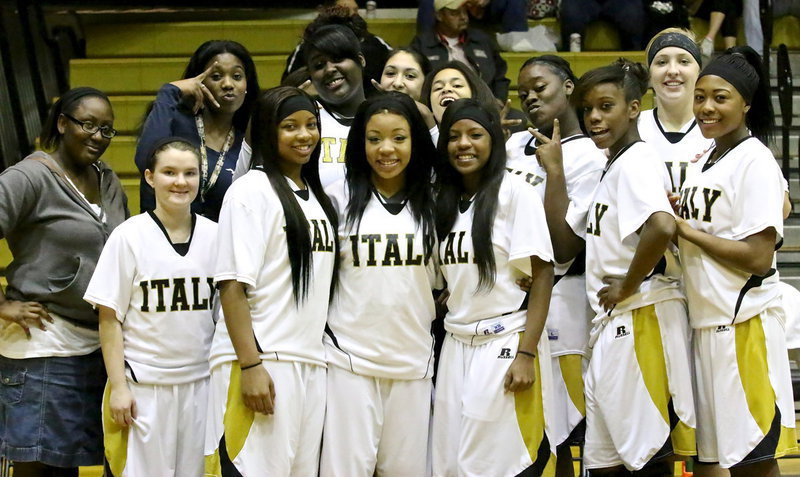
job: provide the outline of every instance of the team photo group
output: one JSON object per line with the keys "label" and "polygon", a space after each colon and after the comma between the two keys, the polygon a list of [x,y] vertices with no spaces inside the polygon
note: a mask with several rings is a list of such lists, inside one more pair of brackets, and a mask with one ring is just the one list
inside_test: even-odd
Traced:
{"label": "team photo group", "polygon": [[[582,463],[591,476],[672,476],[676,460],[693,461],[695,475],[779,476],[776,459],[796,450],[795,419],[781,291],[775,258],[789,210],[788,185],[769,147],[775,120],[760,55],[748,47],[731,48],[706,63],[692,33],[667,28],[649,40],[644,64],[623,59],[576,77],[568,61],[557,55],[531,56],[516,73],[523,126],[474,65],[455,59],[435,65],[416,49],[394,48],[369,79],[367,46],[347,25],[328,24],[306,31],[297,67],[278,88],[260,88],[252,55],[238,42],[214,40],[198,46],[182,77],[161,87],[139,130],[135,161],[141,173],[140,214],[131,216],[121,182],[101,158],[116,134],[111,100],[97,88],[75,87],[55,101],[40,136],[41,149],[0,173],[0,232],[13,254],[0,304],[0,455],[13,463],[13,476],[78,476],[80,466],[104,465],[105,475],[119,477],[285,476],[312,477],[574,476],[572,447],[582,446]],[[643,109],[650,88],[656,107]]]}

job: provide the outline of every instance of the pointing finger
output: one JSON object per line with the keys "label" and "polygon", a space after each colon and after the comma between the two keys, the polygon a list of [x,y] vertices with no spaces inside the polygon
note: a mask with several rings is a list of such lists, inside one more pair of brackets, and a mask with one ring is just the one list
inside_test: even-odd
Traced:
{"label": "pointing finger", "polygon": [[213,104],[218,108],[220,107],[219,103],[217,101],[214,97],[210,90],[203,84],[201,82],[201,86],[200,88],[204,96]]}
{"label": "pointing finger", "polygon": [[377,90],[382,92],[386,92],[386,88],[382,87],[380,83],[374,79],[373,80],[372,78],[371,83]]}
{"label": "pointing finger", "polygon": [[538,129],[532,128],[528,128],[528,131],[542,144],[546,144],[550,142],[550,139],[548,138],[544,135],[539,132]]}
{"label": "pointing finger", "polygon": [[552,141],[556,142],[560,142],[561,138],[560,131],[560,123],[558,119],[554,119],[553,127],[552,140]]}
{"label": "pointing finger", "polygon": [[213,70],[218,64],[219,63],[215,61],[212,65],[207,68],[206,70],[195,78],[202,82]]}

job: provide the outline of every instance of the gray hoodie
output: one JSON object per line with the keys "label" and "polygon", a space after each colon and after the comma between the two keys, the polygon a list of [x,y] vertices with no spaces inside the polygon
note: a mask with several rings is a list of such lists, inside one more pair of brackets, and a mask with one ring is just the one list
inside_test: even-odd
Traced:
{"label": "gray hoodie", "polygon": [[98,316],[91,306],[82,299],[103,247],[111,231],[128,217],[127,199],[118,178],[107,165],[99,161],[94,166],[100,178],[101,205],[105,216],[105,224],[92,210],[84,199],[57,173],[33,157],[44,157],[53,162],[45,153],[36,152],[0,174],[0,237],[7,240],[13,259],[6,271],[8,283],[5,296],[10,300],[33,301],[43,304],[47,309],[80,326],[97,328]]}

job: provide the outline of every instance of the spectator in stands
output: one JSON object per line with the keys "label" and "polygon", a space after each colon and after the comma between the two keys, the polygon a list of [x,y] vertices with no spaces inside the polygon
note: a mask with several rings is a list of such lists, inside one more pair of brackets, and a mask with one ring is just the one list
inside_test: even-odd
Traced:
{"label": "spectator in stands", "polygon": [[[201,190],[192,206],[192,210],[214,221],[218,218],[224,195],[231,183],[249,119],[252,106],[260,92],[254,63],[247,49],[236,41],[214,40],[203,43],[190,58],[182,79],[164,85],[159,91],[142,128],[135,155],[136,164],[142,174],[147,167],[147,163],[154,144],[164,138],[174,136],[187,139],[201,150]],[[152,188],[142,179],[140,185],[141,208],[143,212],[155,209],[155,200]]]}
{"label": "spectator in stands", "polygon": [[97,315],[83,297],[102,249],[111,231],[128,217],[127,202],[118,177],[100,159],[115,135],[113,111],[107,95],[95,89],[83,87],[68,91],[54,104],[44,124],[40,142],[49,153],[36,152],[0,174],[0,237],[7,240],[14,259],[7,270],[8,287],[0,294],[0,455],[14,462],[14,476],[19,477],[78,477],[78,466],[97,465],[103,463],[103,441],[100,410],[106,377],[100,347]]}
{"label": "spectator in stands", "polygon": [[642,0],[561,0],[560,12],[562,44],[564,49],[568,49],[570,36],[575,33],[580,34],[584,39],[586,30],[589,24],[597,20],[603,20],[609,22],[619,30],[620,43],[623,50],[642,50],[644,46],[644,35],[646,24],[646,13]]}
{"label": "spectator in stands", "polygon": [[380,81],[383,67],[392,49],[390,45],[381,38],[368,32],[366,21],[358,15],[357,6],[352,0],[339,0],[325,2],[319,14],[306,28],[303,39],[288,57],[283,77],[306,65],[307,59],[306,41],[321,27],[327,25],[343,25],[351,29],[361,43],[361,50],[365,59],[363,81],[365,93],[370,94],[375,90],[371,86],[371,80]]}
{"label": "spectator in stands", "polygon": [[[467,3],[468,13],[482,24],[495,29],[502,33],[517,31],[527,31],[528,5],[528,0],[472,0]],[[417,16],[417,30],[420,32],[429,30],[434,27],[436,12],[434,6],[434,0],[420,0]]]}
{"label": "spectator in stands", "polygon": [[492,38],[479,30],[468,28],[469,18],[467,13],[466,0],[435,0],[436,22],[433,28],[420,32],[412,41],[411,48],[419,52],[428,58],[434,68],[453,60],[462,62],[478,74],[489,86],[495,97],[503,101],[507,100],[510,81],[506,77],[507,66]]}
{"label": "spectator in stands", "polygon": [[700,47],[702,55],[705,61],[709,61],[714,51],[714,41],[718,33],[722,34],[725,47],[727,49],[735,46],[739,18],[742,14],[743,7],[742,0],[703,0],[698,3],[696,0],[694,4],[695,11],[694,16],[709,21],[709,28],[707,34],[700,43]]}

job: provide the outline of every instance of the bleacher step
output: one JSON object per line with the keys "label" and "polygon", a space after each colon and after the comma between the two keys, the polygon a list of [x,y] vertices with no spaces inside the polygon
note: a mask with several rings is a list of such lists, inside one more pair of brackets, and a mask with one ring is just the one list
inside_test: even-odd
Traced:
{"label": "bleacher step", "polygon": [[[186,65],[187,58],[94,58],[90,59],[78,59],[70,61],[70,85],[92,86],[112,95],[131,95],[154,94],[161,85],[180,78]],[[571,63],[576,74],[580,75],[591,69],[609,64],[620,56],[620,52],[563,52],[558,54]],[[286,55],[258,55],[253,57],[259,77],[259,82],[263,88],[278,85],[285,65]],[[505,52],[501,54],[508,64],[508,76],[514,85],[521,65],[533,54],[528,53]],[[626,56],[635,61],[644,61],[644,52],[626,52]]]}

